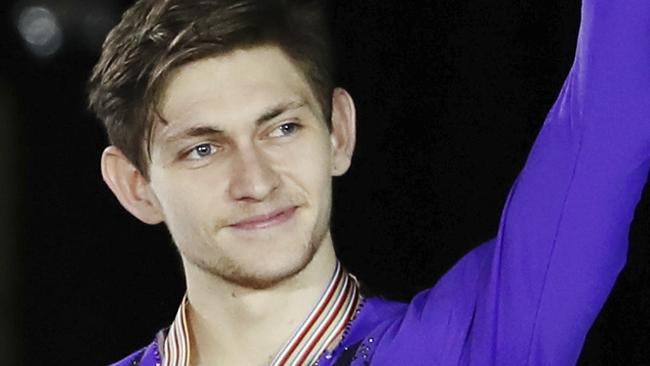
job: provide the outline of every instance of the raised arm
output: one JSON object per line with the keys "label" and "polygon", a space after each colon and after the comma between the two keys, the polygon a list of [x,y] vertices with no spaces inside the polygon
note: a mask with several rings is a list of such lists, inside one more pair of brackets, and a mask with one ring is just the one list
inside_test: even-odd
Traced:
{"label": "raised arm", "polygon": [[601,308],[625,262],[629,227],[648,172],[650,152],[650,3],[646,0],[584,0],[582,7],[582,20],[575,61],[558,99],[549,114],[524,168],[513,187],[503,212],[489,276],[489,285],[478,298],[477,324],[467,356],[471,364],[481,364],[479,357],[490,355],[494,364],[514,364],[567,365],[575,363],[589,328]]}
{"label": "raised arm", "polygon": [[464,258],[431,289],[420,294],[412,301],[405,315],[392,325],[387,325],[374,358],[377,364],[398,364],[394,363],[452,365],[574,365],[588,331],[601,308],[625,262],[629,227],[648,172],[650,157],[650,2],[646,0],[585,0],[582,5],[582,20],[575,61],[557,100],[550,112],[522,171],[513,186],[504,208],[496,240],[477,249]]}

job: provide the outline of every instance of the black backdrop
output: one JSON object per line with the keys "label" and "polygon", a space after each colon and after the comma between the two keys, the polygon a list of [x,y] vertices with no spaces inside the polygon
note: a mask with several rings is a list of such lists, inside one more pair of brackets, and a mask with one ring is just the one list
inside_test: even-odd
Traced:
{"label": "black backdrop", "polygon": [[[342,261],[376,293],[402,300],[431,285],[467,251],[495,235],[502,203],[571,64],[579,19],[579,2],[566,0],[466,1],[444,0],[422,4],[393,1],[335,1],[331,3],[335,38],[339,47],[340,83],[350,91],[357,103],[359,122],[358,146],[351,171],[335,182],[334,235]],[[11,139],[2,151],[13,159],[2,167],[1,177],[12,198],[9,235],[14,238],[11,295],[6,297],[12,313],[0,323],[9,333],[14,358],[10,365],[104,365],[149,342],[156,330],[171,321],[184,289],[180,264],[165,228],[145,226],[126,214],[102,183],[98,163],[105,140],[101,127],[85,109],[85,80],[98,55],[97,41],[75,20],[102,9],[112,23],[130,1],[43,1],[39,4],[57,4],[62,15],[63,45],[55,55],[41,59],[30,54],[16,28],[16,17],[29,1],[4,1],[0,8],[3,19],[0,43],[0,104]],[[650,258],[648,198],[642,199],[633,228],[629,264],[587,340],[581,359],[583,365],[650,365]]]}

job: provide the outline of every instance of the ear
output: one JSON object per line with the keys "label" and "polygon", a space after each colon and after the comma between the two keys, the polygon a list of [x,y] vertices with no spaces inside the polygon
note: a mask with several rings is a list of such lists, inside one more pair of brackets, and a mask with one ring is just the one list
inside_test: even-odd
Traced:
{"label": "ear", "polygon": [[120,150],[114,146],[109,146],[104,151],[101,158],[101,168],[103,179],[124,208],[140,220],[148,224],[157,224],[163,221],[164,218],[161,207],[147,180],[142,174]]}
{"label": "ear", "polygon": [[342,175],[348,170],[350,166],[355,145],[356,133],[356,115],[354,103],[349,93],[345,90],[341,88],[335,88],[332,97],[331,139],[333,150],[333,158],[332,175],[338,176]]}

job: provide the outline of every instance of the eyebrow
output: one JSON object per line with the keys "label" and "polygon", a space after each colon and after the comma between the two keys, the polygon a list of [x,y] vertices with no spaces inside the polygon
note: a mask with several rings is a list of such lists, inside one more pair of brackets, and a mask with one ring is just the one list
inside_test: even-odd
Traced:
{"label": "eyebrow", "polygon": [[290,110],[298,109],[302,107],[306,104],[304,100],[298,99],[296,100],[292,100],[285,102],[281,102],[274,106],[269,108],[264,112],[256,120],[256,127]]}
{"label": "eyebrow", "polygon": [[[298,109],[306,105],[305,101],[301,99],[292,100],[281,102],[263,111],[255,120],[255,125],[258,126],[273,119],[282,114],[288,111]],[[196,126],[185,129],[164,139],[168,143],[174,143],[183,139],[196,137],[220,135],[224,133],[224,130],[211,126],[204,125],[200,126]]]}

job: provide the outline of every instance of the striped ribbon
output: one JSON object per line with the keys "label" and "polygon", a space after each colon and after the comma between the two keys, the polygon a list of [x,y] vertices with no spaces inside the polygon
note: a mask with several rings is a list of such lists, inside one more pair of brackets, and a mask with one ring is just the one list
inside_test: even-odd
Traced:
{"label": "striped ribbon", "polygon": [[177,313],[174,321],[170,327],[162,348],[162,366],[190,366],[190,355],[189,332],[188,332],[186,315],[187,293],[183,299]]}
{"label": "striped ribbon", "polygon": [[341,336],[346,326],[354,315],[360,301],[357,281],[342,268],[338,261],[336,269],[326,290],[317,304],[303,323],[271,363],[271,366],[286,366],[310,365],[316,362],[321,354],[336,340]]}
{"label": "striped ribbon", "polygon": [[[317,303],[308,316],[270,364],[272,366],[294,366],[313,365],[327,348],[336,344],[341,337],[347,324],[351,321],[361,300],[356,279],[345,271],[337,261],[336,268],[326,289]],[[190,355],[189,334],[187,328],[186,309],[187,297],[185,297],[170,328],[162,348],[163,366],[190,366]]]}

